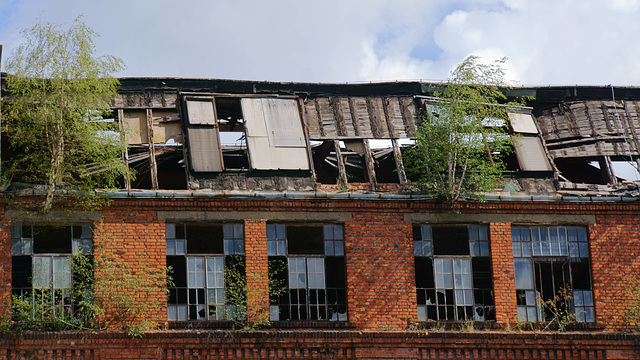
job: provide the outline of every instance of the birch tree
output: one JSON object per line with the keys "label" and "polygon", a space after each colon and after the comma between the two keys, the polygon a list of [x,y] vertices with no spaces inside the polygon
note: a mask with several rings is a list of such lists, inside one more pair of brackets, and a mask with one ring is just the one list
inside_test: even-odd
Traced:
{"label": "birch tree", "polygon": [[408,173],[417,179],[413,184],[413,189],[418,192],[436,195],[446,203],[452,205],[464,196],[481,195],[486,192],[494,190],[501,184],[501,175],[504,168],[501,158],[511,150],[511,139],[506,133],[508,121],[507,110],[510,105],[522,105],[514,103],[506,103],[506,98],[502,90],[507,87],[503,65],[505,58],[486,64],[480,63],[478,57],[470,56],[454,69],[444,91],[433,94],[436,98],[419,119],[418,129],[415,135],[416,144],[405,155]]}
{"label": "birch tree", "polygon": [[6,63],[8,93],[3,100],[3,140],[8,142],[9,158],[3,161],[3,176],[22,182],[46,185],[46,193],[40,209],[47,211],[51,209],[57,189],[80,190],[77,194],[87,190],[92,193],[95,188],[113,187],[126,169],[120,158],[124,145],[118,133],[117,122],[108,120],[111,106],[119,82],[112,75],[124,68],[122,60],[113,56],[95,56],[94,38],[98,35],[78,17],[66,30],[62,25],[38,22],[34,27],[21,31],[25,41],[11,55]]}

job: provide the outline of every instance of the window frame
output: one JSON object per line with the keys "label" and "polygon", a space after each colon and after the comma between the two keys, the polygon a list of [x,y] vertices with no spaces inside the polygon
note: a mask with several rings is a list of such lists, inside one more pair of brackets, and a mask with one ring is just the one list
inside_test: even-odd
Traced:
{"label": "window frame", "polygon": [[[172,286],[167,285],[169,296],[167,307],[167,320],[171,322],[194,321],[243,320],[246,315],[246,310],[241,308],[236,304],[227,303],[227,270],[230,265],[231,257],[239,257],[243,264],[245,260],[244,231],[244,224],[240,222],[225,222],[205,224],[199,223],[165,222],[165,250],[168,262],[171,256],[175,260],[183,257],[184,263],[185,286]],[[222,253],[210,252],[189,253],[187,229],[190,225],[200,226],[205,225],[222,226]],[[219,274],[210,279],[212,271],[208,271],[208,260],[221,261],[222,269],[213,271]],[[202,258],[202,272],[191,271],[191,264]],[[199,275],[203,277],[203,287],[192,283],[190,274],[194,274],[194,279]],[[222,286],[213,286],[217,283],[222,280]],[[177,231],[178,227],[182,227],[182,231]]]}
{"label": "window frame", "polygon": [[[557,295],[563,298],[563,303],[555,305],[566,309],[574,314],[577,322],[586,323],[595,323],[596,319],[590,256],[588,230],[586,226],[570,225],[552,225],[546,226],[512,225],[511,234],[518,316],[518,321],[529,322],[539,322],[548,320],[550,316],[545,313],[544,302],[555,301]],[[574,267],[586,263],[588,270],[588,284],[589,289],[575,288]],[[561,275],[563,283],[560,287],[556,282]],[[570,288],[571,294],[564,295]],[[549,288],[553,289],[549,295]]]}
{"label": "window frame", "polygon": [[[414,227],[414,262],[416,266],[416,292],[418,312],[418,321],[490,321],[495,319],[495,306],[493,298],[493,276],[490,272],[491,288],[477,287],[474,283],[474,278],[480,278],[480,274],[474,273],[474,258],[480,258],[490,262],[490,246],[488,226],[481,224],[419,224]],[[468,254],[438,254],[436,250],[436,241],[442,241],[434,239],[433,228],[467,228],[467,234]],[[467,264],[468,272],[459,271],[455,271],[455,263]],[[451,272],[443,272],[441,264],[448,263]],[[424,284],[433,283],[432,287],[419,287],[417,283]],[[442,283],[449,273],[449,286]],[[427,269],[426,275],[420,272]]]}
{"label": "window frame", "polygon": [[[277,263],[286,264],[286,280],[279,288],[285,292],[278,297],[270,296],[270,321],[327,321],[344,322],[348,321],[346,297],[346,272],[344,248],[344,230],[342,224],[297,224],[267,223],[267,244],[270,267],[273,268]],[[323,235],[322,254],[313,254],[289,253],[289,242],[287,226],[302,227],[312,227],[321,226]],[[344,283],[342,287],[333,287],[328,285],[328,262],[332,259],[342,259],[342,269],[333,269],[343,272]],[[301,287],[299,279],[292,287],[294,274],[300,279],[304,278],[304,283]],[[303,270],[296,266],[293,270],[293,264],[303,263]],[[311,268],[311,264],[315,264],[315,272]],[[317,284],[320,275],[322,284]],[[312,277],[316,279],[314,285],[311,281]],[[274,274],[270,273],[270,283]],[[318,271],[318,263],[322,269]]]}

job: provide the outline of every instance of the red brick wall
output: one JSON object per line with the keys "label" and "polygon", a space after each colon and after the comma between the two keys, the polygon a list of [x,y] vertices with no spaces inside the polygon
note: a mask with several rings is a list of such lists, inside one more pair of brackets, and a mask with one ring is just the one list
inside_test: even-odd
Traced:
{"label": "red brick wall", "polygon": [[539,333],[523,332],[493,332],[445,333],[417,331],[381,332],[309,330],[279,331],[200,331],[175,331],[150,333],[139,339],[133,339],[123,334],[54,333],[50,334],[0,334],[0,360],[33,358],[64,359],[260,359],[384,359],[392,360],[413,359],[476,359],[601,360],[607,359],[628,360],[640,358],[640,349],[637,335]]}
{"label": "red brick wall", "polygon": [[[151,264],[162,272],[165,266],[164,222],[157,219],[156,210],[227,211],[245,211],[350,212],[354,218],[344,224],[349,321],[361,330],[406,329],[406,318],[416,320],[416,306],[411,224],[403,221],[404,214],[411,212],[430,213],[452,211],[430,201],[411,201],[339,199],[244,199],[193,198],[183,199],[114,199],[111,206],[103,210],[103,221],[96,224],[95,244],[123,264],[131,266],[140,281],[144,281],[142,265]],[[595,214],[597,224],[589,227],[589,233],[597,322],[610,330],[623,329],[622,316],[628,307],[624,291],[631,275],[640,273],[640,203],[592,203],[530,202],[514,202],[460,203],[455,210],[462,214],[472,213],[499,214]],[[493,223],[490,228],[497,320],[514,322],[516,318],[515,290],[511,252],[509,224]],[[245,221],[248,269],[264,274],[266,270],[266,230],[263,221]],[[0,301],[10,296],[10,236],[8,224],[0,222],[0,283]],[[153,290],[153,297],[158,301],[150,311],[139,314],[140,318],[163,322],[166,320],[166,296],[163,283]],[[250,292],[249,300],[252,307],[265,305],[264,279],[253,281],[249,275],[249,287],[259,290]],[[139,291],[130,288],[130,294],[143,298]],[[1,309],[6,313],[8,307],[6,303]]]}
{"label": "red brick wall", "polygon": [[345,249],[347,280],[348,319],[359,328],[374,329],[404,329],[407,325],[407,320],[417,320],[414,261],[411,224],[404,222],[402,214],[385,212],[362,212],[353,213],[353,221],[345,223]]}
{"label": "red brick wall", "polygon": [[103,220],[95,224],[94,230],[95,278],[95,291],[96,301],[107,310],[104,319],[114,326],[120,326],[143,320],[154,322],[165,322],[167,314],[166,305],[166,252],[165,225],[163,221],[158,221],[154,211],[127,206],[117,206],[103,210]]}
{"label": "red brick wall", "polygon": [[269,312],[268,265],[266,225],[266,221],[247,221],[244,222],[246,266],[247,280],[247,290],[248,296],[247,300],[248,314],[248,319],[253,321],[268,320]]}
{"label": "red brick wall", "polygon": [[516,293],[514,278],[514,268],[511,238],[511,225],[507,223],[491,223],[489,227],[492,271],[496,317],[496,321],[501,325],[514,324],[517,322],[517,316]]}
{"label": "red brick wall", "polygon": [[589,234],[593,287],[596,309],[596,317],[598,323],[606,326],[607,330],[621,329],[626,327],[623,318],[624,313],[631,307],[626,292],[632,277],[640,278],[640,214],[624,212],[611,212],[597,215],[597,223],[589,227]]}

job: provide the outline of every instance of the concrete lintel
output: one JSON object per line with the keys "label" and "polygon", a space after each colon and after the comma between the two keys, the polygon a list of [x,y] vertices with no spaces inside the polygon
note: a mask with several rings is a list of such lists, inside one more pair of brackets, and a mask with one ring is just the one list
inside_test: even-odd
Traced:
{"label": "concrete lintel", "polygon": [[268,221],[315,222],[346,222],[352,220],[352,212],[303,212],[281,211],[158,211],[157,215],[159,220],[178,222],[197,222],[220,221],[262,220]]}
{"label": "concrete lintel", "polygon": [[5,213],[5,219],[17,222],[47,225],[65,225],[84,222],[93,222],[101,220],[102,216],[102,211],[68,211],[54,210],[47,213],[36,213],[17,210],[7,210]]}
{"label": "concrete lintel", "polygon": [[414,223],[511,223],[527,225],[564,225],[587,225],[596,223],[596,219],[595,215],[589,215],[579,214],[575,215],[555,214],[465,214],[443,213],[409,213],[404,215],[404,221]]}

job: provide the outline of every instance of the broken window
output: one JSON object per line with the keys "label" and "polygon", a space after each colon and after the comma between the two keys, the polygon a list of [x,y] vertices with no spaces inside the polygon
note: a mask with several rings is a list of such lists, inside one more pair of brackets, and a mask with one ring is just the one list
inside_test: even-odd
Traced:
{"label": "broken window", "polygon": [[269,259],[269,275],[272,282],[284,290],[275,295],[272,288],[270,299],[270,321],[291,320],[318,320],[347,321],[346,294],[346,285],[343,230],[342,225],[300,225],[267,224],[267,244]]}
{"label": "broken window", "polygon": [[[80,224],[72,226],[61,226],[31,225],[16,223],[12,223],[11,227],[12,249],[12,269],[11,278],[12,294],[23,299],[29,299],[35,304],[34,308],[43,311],[50,309],[58,316],[74,314],[74,308],[78,305],[74,302],[73,293],[73,254],[81,254],[88,255],[92,254],[92,229],[90,224]],[[45,313],[33,315],[45,316]]]}
{"label": "broken window", "polygon": [[[238,299],[239,292],[246,297],[244,260],[244,244],[243,225],[234,223],[206,225],[198,224],[168,224],[166,226],[166,246],[167,266],[171,267],[173,284],[169,284],[169,296],[167,309],[169,321],[242,319],[245,315],[244,299]],[[226,279],[232,279],[234,283],[229,283]]]}
{"label": "broken window", "polygon": [[306,142],[296,98],[241,98],[220,96],[212,97],[197,97],[192,96],[184,98],[187,116],[187,129],[191,166],[194,172],[218,172],[231,169],[277,170],[281,169],[294,170],[309,170]]}
{"label": "broken window", "polygon": [[488,227],[479,225],[463,225],[441,226],[422,225],[414,227],[414,248],[418,313],[418,321],[439,320],[495,320],[492,286],[492,278],[489,248]]}
{"label": "broken window", "polygon": [[578,322],[595,322],[595,316],[593,296],[591,288],[591,282],[588,245],[586,228],[572,226],[530,227],[512,226],[512,241],[517,299],[518,320],[530,322],[542,321],[553,317],[545,303],[554,302],[556,307],[574,313]]}

